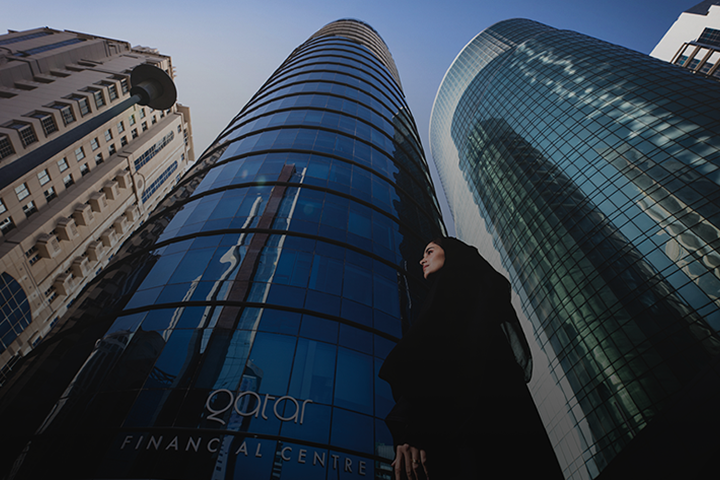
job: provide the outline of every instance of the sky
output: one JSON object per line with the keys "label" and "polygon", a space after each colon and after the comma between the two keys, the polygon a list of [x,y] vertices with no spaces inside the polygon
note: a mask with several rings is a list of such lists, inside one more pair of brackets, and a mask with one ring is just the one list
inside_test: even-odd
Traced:
{"label": "sky", "polygon": [[[429,119],[436,92],[450,64],[465,45],[481,31],[499,21],[519,17],[532,19],[560,29],[569,29],[648,54],[683,11],[701,0],[307,0],[219,1],[157,0],[110,2],[79,0],[32,0],[28,2],[4,2],[0,16],[0,32],[44,27],[81,32],[127,41],[132,45],[151,46],[172,57],[179,102],[190,107],[196,158],[200,155],[293,50],[324,25],[340,18],[355,18],[370,24],[385,40],[398,67],[407,101],[414,115],[424,148],[433,169],[428,140]],[[450,233],[454,231],[442,192],[441,202]],[[435,187],[441,191],[438,179]]]}

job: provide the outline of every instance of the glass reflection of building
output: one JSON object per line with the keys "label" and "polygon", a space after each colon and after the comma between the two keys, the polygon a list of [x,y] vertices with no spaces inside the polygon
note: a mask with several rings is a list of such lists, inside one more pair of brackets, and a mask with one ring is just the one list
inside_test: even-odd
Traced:
{"label": "glass reflection of building", "polygon": [[[396,68],[385,43],[371,27],[356,20],[343,20],[328,24],[295,50],[230,124],[131,241],[131,249],[97,283],[112,295],[89,294],[79,299],[77,325],[89,307],[98,314],[92,321],[110,325],[53,407],[13,428],[27,432],[11,448],[18,479],[69,473],[80,478],[389,478],[393,441],[382,420],[393,404],[389,387],[376,376],[383,359],[401,335],[414,297],[423,293],[417,261],[427,239],[445,231],[416,129],[406,104]],[[62,349],[50,339],[35,366],[65,371],[51,349]],[[18,406],[37,391],[12,383],[8,388]],[[72,338],[72,328],[58,334]]]}
{"label": "glass reflection of building", "polygon": [[637,53],[574,32],[558,30],[529,20],[507,20],[484,30],[463,49],[448,71],[435,99],[431,123],[431,147],[453,214],[459,237],[476,245],[491,262],[509,274],[528,328],[534,331],[539,360],[531,389],[566,478],[622,478],[639,465],[662,472],[687,471],[687,461],[706,467],[718,441],[697,440],[701,428],[683,420],[690,410],[677,407],[692,397],[694,410],[712,416],[711,398],[717,398],[720,315],[719,302],[720,153],[719,130],[720,85]]}

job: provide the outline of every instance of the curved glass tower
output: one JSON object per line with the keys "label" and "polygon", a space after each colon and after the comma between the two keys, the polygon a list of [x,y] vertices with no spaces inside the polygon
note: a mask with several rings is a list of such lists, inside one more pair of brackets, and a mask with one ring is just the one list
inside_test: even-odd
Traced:
{"label": "curved glass tower", "polygon": [[671,472],[708,461],[717,443],[692,440],[699,437],[682,402],[710,416],[718,378],[714,365],[720,350],[720,140],[720,85],[644,55],[570,31],[562,31],[528,20],[517,19],[501,22],[481,32],[463,49],[447,72],[434,103],[430,131],[432,151],[453,213],[459,238],[480,246],[480,252],[510,276],[529,329],[534,332],[538,374],[530,386],[566,478],[617,478],[636,467]]}
{"label": "curved glass tower", "polygon": [[[389,478],[392,440],[382,420],[393,404],[390,390],[376,375],[384,358],[402,334],[414,298],[423,294],[417,262],[428,239],[445,231],[415,125],[404,98],[397,70],[385,43],[371,27],[357,20],[343,20],[327,25],[295,50],[229,125],[134,239],[136,245],[114,272],[132,266],[114,291],[114,300],[95,309],[97,318],[110,324],[44,421],[24,441],[25,450],[14,461],[18,479],[71,475],[78,478],[165,478],[248,479]],[[79,300],[86,306],[102,301],[102,294]]]}

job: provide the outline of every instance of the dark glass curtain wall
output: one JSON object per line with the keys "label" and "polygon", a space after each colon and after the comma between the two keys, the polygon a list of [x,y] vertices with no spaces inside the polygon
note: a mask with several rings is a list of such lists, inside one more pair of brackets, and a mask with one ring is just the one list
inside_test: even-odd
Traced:
{"label": "dark glass curtain wall", "polygon": [[[670,462],[684,474],[688,464],[709,462],[720,447],[717,442],[686,440],[707,437],[681,409],[671,409],[681,398],[709,417],[717,397],[717,355],[720,351],[720,140],[720,84],[648,56],[571,31],[559,30],[525,19],[503,21],[482,32],[466,46],[447,73],[434,104],[431,132],[433,154],[452,205],[460,238],[482,246],[481,254],[499,259],[509,274],[544,357],[536,363],[542,372],[531,389],[567,479],[595,478],[617,458],[625,467],[615,469],[607,478],[638,478],[630,469],[634,457],[638,471]],[[642,432],[660,417],[666,426]],[[478,236],[474,226],[486,222],[487,230]],[[656,467],[666,479],[675,475]]]}
{"label": "dark glass curtain wall", "polygon": [[[16,457],[17,479],[53,477],[104,478],[271,479],[388,478],[394,449],[383,419],[393,404],[389,387],[376,376],[383,359],[406,329],[411,307],[424,294],[418,262],[428,240],[445,231],[415,124],[406,104],[395,66],[384,42],[372,28],[357,20],[342,20],[326,26],[295,50],[242,110],[178,186],[185,194],[176,193],[134,238],[138,246],[130,257],[136,267],[114,294],[125,301],[72,380],[35,432],[23,439],[25,450]],[[144,246],[143,234],[154,240]]]}

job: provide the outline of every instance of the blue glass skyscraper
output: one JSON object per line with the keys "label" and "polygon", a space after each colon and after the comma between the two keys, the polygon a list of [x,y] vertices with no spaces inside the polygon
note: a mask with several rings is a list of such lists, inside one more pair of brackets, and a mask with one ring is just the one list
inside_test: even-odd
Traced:
{"label": "blue glass skyscraper", "polygon": [[[371,27],[353,19],[328,24],[295,50],[223,132],[134,238],[122,261],[108,268],[96,283],[110,293],[84,296],[74,318],[82,325],[80,309],[94,308],[94,318],[84,327],[67,325],[40,355],[55,359],[42,368],[63,372],[59,364],[76,362],[70,354],[58,359],[50,352],[75,334],[105,321],[109,325],[51,410],[35,409],[43,422],[15,428],[13,451],[18,478],[71,475],[78,478],[388,478],[393,442],[382,420],[393,404],[389,387],[377,378],[377,369],[402,332],[415,297],[423,294],[417,263],[427,240],[445,231],[413,118],[405,102],[397,70],[385,43]],[[50,381],[11,385],[16,403],[4,403],[3,416],[39,391],[48,393]]]}
{"label": "blue glass skyscraper", "polygon": [[480,246],[480,252],[510,277],[528,329],[534,332],[537,374],[530,387],[566,478],[704,478],[720,445],[706,434],[711,428],[697,418],[711,418],[718,395],[718,354],[720,350],[720,141],[720,85],[644,55],[573,32],[559,30],[528,20],[504,20],[480,33],[463,49],[447,72],[435,100],[431,123],[432,153],[450,204],[459,238]]}

